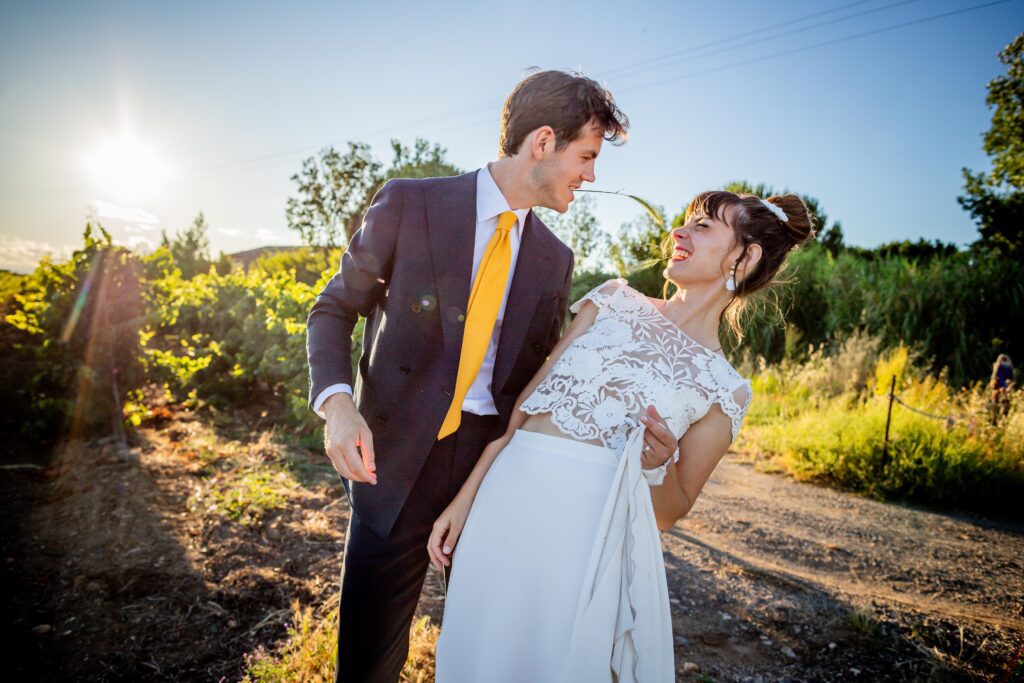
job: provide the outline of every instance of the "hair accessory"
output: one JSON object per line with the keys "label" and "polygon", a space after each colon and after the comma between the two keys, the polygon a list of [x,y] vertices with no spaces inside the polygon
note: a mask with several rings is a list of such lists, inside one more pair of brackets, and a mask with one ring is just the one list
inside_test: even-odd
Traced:
{"label": "hair accessory", "polygon": [[784,210],[781,207],[762,198],[760,200],[763,205],[775,214],[778,219],[784,223],[788,222],[788,217]]}

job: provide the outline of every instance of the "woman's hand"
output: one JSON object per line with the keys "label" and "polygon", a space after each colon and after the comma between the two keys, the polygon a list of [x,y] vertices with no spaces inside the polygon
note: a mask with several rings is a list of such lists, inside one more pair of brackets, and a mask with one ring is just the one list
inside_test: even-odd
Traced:
{"label": "woman's hand", "polygon": [[472,504],[471,500],[466,502],[461,496],[457,496],[435,522],[430,536],[428,540],[427,549],[432,565],[439,570],[451,564],[451,557],[459,537],[463,529]]}
{"label": "woman's hand", "polygon": [[641,459],[642,469],[652,469],[662,466],[673,457],[678,447],[678,443],[675,436],[654,406],[648,406],[645,414],[640,417],[641,423],[645,425],[644,444]]}

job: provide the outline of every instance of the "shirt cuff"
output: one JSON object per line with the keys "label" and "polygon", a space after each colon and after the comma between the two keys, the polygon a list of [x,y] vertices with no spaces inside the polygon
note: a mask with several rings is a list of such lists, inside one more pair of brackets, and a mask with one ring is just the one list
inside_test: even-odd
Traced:
{"label": "shirt cuff", "polygon": [[324,402],[331,396],[338,393],[345,393],[352,395],[353,391],[350,385],[343,383],[337,383],[329,386],[319,393],[313,405],[314,412],[322,418],[326,420],[326,414],[322,409]]}
{"label": "shirt cuff", "polygon": [[649,469],[641,468],[641,472],[648,484],[648,485],[652,487],[661,485],[667,473],[668,460],[666,462],[659,466]]}

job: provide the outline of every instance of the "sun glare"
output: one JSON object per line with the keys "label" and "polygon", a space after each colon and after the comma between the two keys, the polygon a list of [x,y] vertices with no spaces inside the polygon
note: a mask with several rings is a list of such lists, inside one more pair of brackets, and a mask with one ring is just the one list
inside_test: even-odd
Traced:
{"label": "sun glare", "polygon": [[167,171],[155,148],[150,144],[128,137],[104,139],[98,142],[85,157],[85,163],[96,189],[116,201],[138,201],[155,197]]}

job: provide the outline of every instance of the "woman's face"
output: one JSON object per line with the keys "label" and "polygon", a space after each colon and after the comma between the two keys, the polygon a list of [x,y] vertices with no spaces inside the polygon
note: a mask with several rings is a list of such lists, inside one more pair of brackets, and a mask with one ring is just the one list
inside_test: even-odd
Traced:
{"label": "woman's face", "polygon": [[684,225],[674,229],[671,234],[674,245],[668,264],[664,271],[664,277],[682,289],[701,284],[718,285],[724,289],[730,270],[741,252],[734,229],[730,225],[738,207],[730,206],[725,209],[722,218],[708,216],[697,213],[692,214]]}

